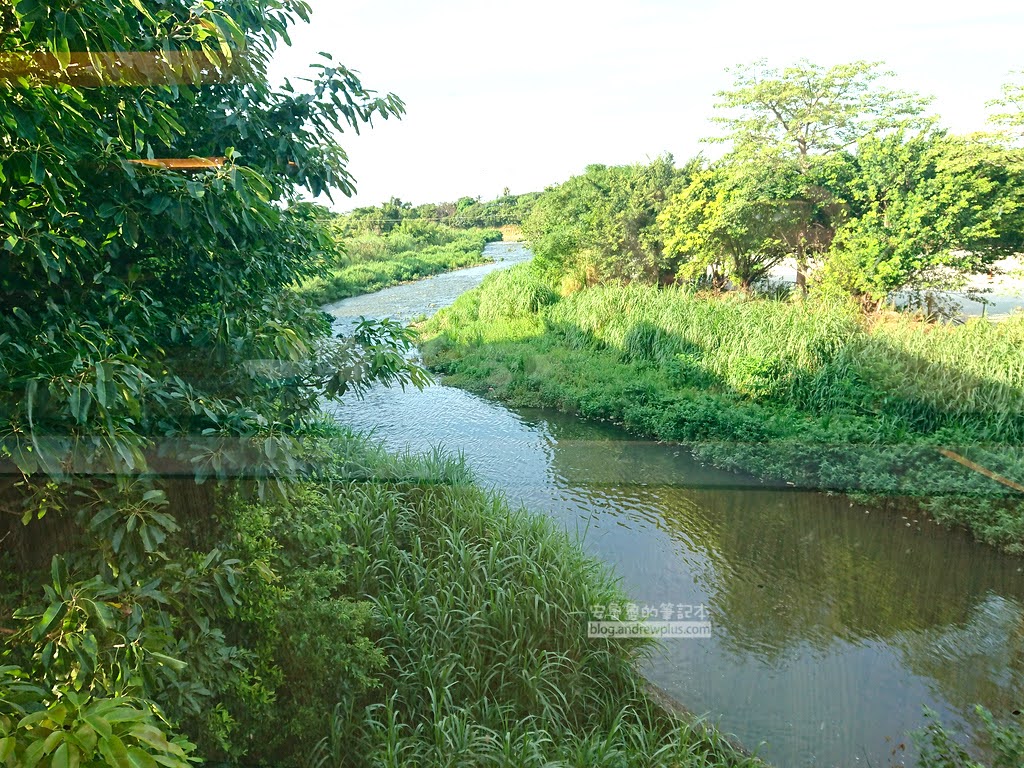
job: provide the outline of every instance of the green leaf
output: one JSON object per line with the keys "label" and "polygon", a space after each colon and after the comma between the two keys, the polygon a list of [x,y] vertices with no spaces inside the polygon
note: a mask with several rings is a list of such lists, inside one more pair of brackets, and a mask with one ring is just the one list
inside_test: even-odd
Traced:
{"label": "green leaf", "polygon": [[117,706],[103,714],[108,723],[128,722],[144,720],[146,716],[145,713],[130,707],[122,706]]}
{"label": "green leaf", "polygon": [[47,608],[37,624],[33,629],[32,636],[34,642],[38,642],[51,632],[53,629],[67,613],[67,605],[62,601],[51,603]]}
{"label": "green leaf", "polygon": [[149,10],[141,0],[130,0],[131,4],[149,21],[155,23],[155,20]]}
{"label": "green leaf", "polygon": [[32,743],[25,751],[23,764],[18,768],[34,768],[43,757],[44,742],[40,740]]}
{"label": "green leaf", "polygon": [[133,768],[157,768],[158,764],[151,755],[140,748],[136,747],[131,747],[128,751],[128,755],[129,765]]}
{"label": "green leaf", "polygon": [[128,751],[121,739],[115,735],[100,739],[99,746],[100,752],[106,760],[107,765],[116,768],[132,768],[131,762],[130,764]]}
{"label": "green leaf", "polygon": [[187,667],[187,663],[180,660],[164,654],[156,652],[150,652],[150,656],[155,660],[161,664],[169,667],[178,673]]}
{"label": "green leaf", "polygon": [[61,36],[54,41],[54,53],[59,65],[62,70],[67,70],[71,60],[69,42],[65,37]]}
{"label": "green leaf", "polygon": [[106,408],[107,404],[107,394],[108,372],[106,363],[98,363],[95,368],[96,379],[95,386],[95,393],[96,399],[101,407]]}
{"label": "green leaf", "polygon": [[38,185],[42,185],[46,178],[46,169],[41,157],[38,153],[33,153],[31,161],[31,173],[33,182]]}
{"label": "green leaf", "polygon": [[[55,751],[51,760],[51,768],[71,768],[71,759],[69,753],[69,745],[64,741]],[[63,739],[64,733],[59,731],[59,736]],[[77,758],[75,762],[77,766]],[[77,749],[75,753],[77,756]]]}
{"label": "green leaf", "polygon": [[171,751],[172,746],[161,731],[157,728],[151,725],[146,724],[133,727],[130,732],[131,736],[157,750],[165,752]]}
{"label": "green leaf", "polygon": [[85,386],[77,386],[73,388],[68,402],[71,413],[77,423],[84,424],[88,417],[89,407],[93,396]]}

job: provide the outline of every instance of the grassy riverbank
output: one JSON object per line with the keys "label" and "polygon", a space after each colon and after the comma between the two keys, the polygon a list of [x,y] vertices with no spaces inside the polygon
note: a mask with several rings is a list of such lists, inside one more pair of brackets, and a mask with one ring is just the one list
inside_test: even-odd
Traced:
{"label": "grassy riverbank", "polygon": [[1011,552],[1024,553],[1024,505],[1021,494],[939,453],[944,448],[1019,484],[1024,478],[1024,316],[996,324],[978,320],[961,327],[925,325],[895,316],[867,322],[853,307],[726,297],[704,297],[682,290],[638,286],[598,286],[561,297],[527,265],[490,276],[480,289],[464,296],[425,325],[425,360],[452,384],[486,392],[513,403],[556,407],[586,417],[615,421],[638,433],[689,444],[703,461],[793,485],[867,495],[900,508],[922,508],[942,523],[967,526],[978,538]]}
{"label": "grassy riverbank", "polygon": [[[606,765],[754,766],[760,763],[740,756],[711,730],[674,721],[650,701],[632,664],[649,646],[586,639],[587,607],[623,598],[610,574],[575,545],[545,517],[514,509],[475,486],[460,463],[436,455],[424,458],[395,457],[361,442],[343,441],[334,450],[336,480],[310,491],[300,510],[305,526],[311,518],[326,526],[324,541],[345,541],[345,577],[334,589],[373,606],[375,643],[387,662],[363,700],[338,713],[333,737],[318,748],[329,766],[354,751],[369,765],[497,765],[501,766]],[[290,516],[265,509],[259,513],[273,530]]]}
{"label": "grassy riverbank", "polygon": [[[590,558],[546,517],[515,508],[476,486],[460,461],[437,454],[420,457],[394,455],[365,440],[326,426],[324,434],[307,444],[319,478],[291,481],[284,496],[260,501],[241,484],[215,492],[188,479],[166,487],[178,518],[182,529],[167,544],[172,552],[198,553],[184,577],[211,609],[204,635],[175,647],[176,671],[156,698],[179,733],[187,734],[204,758],[229,765],[330,766],[603,766],[673,766],[754,768],[762,763],[739,753],[711,728],[676,718],[652,699],[633,664],[652,648],[646,642],[587,639],[590,607],[626,600],[609,570]],[[7,549],[0,556],[0,609],[13,604],[35,607],[41,599],[31,587],[47,577],[6,568]],[[0,734],[9,690],[0,666]],[[10,552],[18,552],[19,527]]]}
{"label": "grassy riverbank", "polygon": [[418,224],[417,226],[401,227],[386,235],[364,234],[340,242],[343,254],[339,255],[328,277],[311,280],[299,287],[299,292],[317,304],[324,304],[440,273],[484,263],[483,250],[487,243],[502,240],[502,233],[494,229],[461,230],[438,224]]}

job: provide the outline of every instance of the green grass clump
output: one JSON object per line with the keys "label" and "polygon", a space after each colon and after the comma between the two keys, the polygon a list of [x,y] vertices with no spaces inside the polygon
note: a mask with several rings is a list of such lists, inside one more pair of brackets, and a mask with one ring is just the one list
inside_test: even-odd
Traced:
{"label": "green grass clump", "polygon": [[400,228],[386,235],[360,235],[341,243],[345,255],[340,256],[328,276],[314,279],[298,287],[297,292],[318,304],[329,303],[353,296],[373,292],[389,286],[457,269],[484,263],[483,252],[485,244],[502,239],[498,230],[458,230],[438,224],[428,227],[420,227],[413,231]]}
{"label": "green grass clump", "polygon": [[[448,376],[447,383],[493,393],[512,404],[544,405],[618,423],[645,435],[690,444],[700,458],[719,466],[805,487],[867,495],[906,507],[925,509],[942,523],[967,526],[978,538],[1012,552],[1024,553],[1024,504],[1020,494],[938,453],[947,448],[1019,484],[1024,477],[1024,315],[998,323],[977,319],[962,326],[930,325],[897,316],[869,322],[850,305],[765,300],[738,295],[704,296],[683,289],[633,285],[600,285],[554,301],[542,277],[527,264],[488,281],[433,318],[424,328],[426,363]],[[511,296],[547,295],[530,314],[518,308],[502,314],[486,308],[513,305]]]}

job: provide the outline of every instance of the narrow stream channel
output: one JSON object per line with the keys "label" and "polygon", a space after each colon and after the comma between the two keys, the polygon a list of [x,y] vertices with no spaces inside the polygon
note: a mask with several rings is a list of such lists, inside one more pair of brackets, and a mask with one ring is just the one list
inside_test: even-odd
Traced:
{"label": "narrow stream channel", "polygon": [[[943,723],[972,730],[977,724],[971,706],[980,702],[1002,717],[1024,707],[1024,560],[1007,557],[932,524],[869,510],[842,497],[762,486],[757,480],[701,466],[681,447],[639,440],[619,429],[549,411],[513,409],[441,383],[420,392],[377,387],[364,400],[347,402],[334,408],[339,421],[374,434],[393,449],[422,451],[438,445],[463,454],[481,482],[503,492],[510,501],[553,516],[581,539],[586,550],[613,566],[638,605],[706,604],[713,627],[712,638],[666,640],[644,673],[691,710],[704,714],[777,766],[884,766],[914,763],[907,732],[923,725],[922,705],[937,711]],[[360,315],[407,320],[432,313],[479,283],[488,272],[530,258],[521,245],[489,245],[489,255],[501,261],[352,299],[328,307],[341,331]]]}

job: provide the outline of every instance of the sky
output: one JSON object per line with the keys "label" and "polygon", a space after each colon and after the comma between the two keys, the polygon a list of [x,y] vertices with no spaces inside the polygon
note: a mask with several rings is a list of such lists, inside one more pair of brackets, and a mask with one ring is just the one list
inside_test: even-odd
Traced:
{"label": "sky", "polygon": [[720,150],[699,141],[717,130],[709,121],[716,93],[732,83],[726,68],[763,58],[781,68],[804,58],[825,66],[862,59],[882,62],[897,75],[890,85],[935,97],[932,108],[953,131],[966,132],[985,128],[985,101],[996,97],[1012,70],[1024,70],[1024,4],[1019,0],[861,0],[855,3],[816,3],[792,0],[588,0],[311,0],[312,24],[295,27],[292,47],[278,50],[270,74],[275,79],[304,77],[319,51],[329,52],[337,62],[358,71],[366,88],[400,95],[409,110],[402,120],[379,121],[359,136],[347,132],[341,139],[359,190],[355,198],[337,197],[336,210],[376,204],[395,196],[413,204],[454,200],[466,195],[490,200],[507,189],[516,194],[542,189],[583,171],[586,165],[642,162],[669,151],[680,164],[700,151],[713,155]]}

